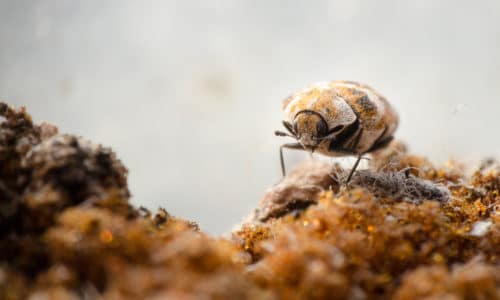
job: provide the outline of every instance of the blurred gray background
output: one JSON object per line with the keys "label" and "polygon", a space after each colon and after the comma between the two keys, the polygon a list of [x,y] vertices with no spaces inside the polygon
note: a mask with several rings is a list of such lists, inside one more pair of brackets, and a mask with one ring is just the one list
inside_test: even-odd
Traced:
{"label": "blurred gray background", "polygon": [[[421,0],[417,1],[234,1],[41,1],[0,0],[0,99],[17,106],[25,105],[37,121],[45,120],[58,125],[62,132],[75,133],[113,148],[130,170],[129,183],[133,196],[133,203],[154,209],[161,205],[174,215],[197,221],[202,229],[214,234],[226,232],[256,205],[266,189],[280,180],[278,147],[285,139],[273,137],[273,131],[281,126],[281,100],[292,92],[316,81],[346,79],[361,81],[372,85],[389,99],[400,113],[401,124],[397,137],[407,142],[414,152],[427,155],[438,163],[452,157],[474,162],[486,155],[498,155],[500,143],[497,134],[500,122],[500,1]],[[287,155],[289,162],[307,158],[306,154]]]}

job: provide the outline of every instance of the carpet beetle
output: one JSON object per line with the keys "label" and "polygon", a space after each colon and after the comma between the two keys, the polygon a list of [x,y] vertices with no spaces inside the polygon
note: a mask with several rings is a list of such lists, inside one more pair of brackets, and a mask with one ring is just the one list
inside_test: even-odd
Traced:
{"label": "carpet beetle", "polygon": [[276,136],[288,136],[294,138],[297,142],[283,144],[280,148],[280,158],[283,177],[285,173],[285,167],[283,157],[283,148],[296,149],[302,149],[323,154],[329,156],[339,156],[354,155],[358,157],[347,179],[348,183],[358,165],[362,155],[384,147],[393,139],[393,135],[398,125],[398,116],[386,99],[369,86],[354,81],[331,81],[327,82],[317,83],[291,95],[283,101],[284,120],[282,122],[288,132],[276,131]]}

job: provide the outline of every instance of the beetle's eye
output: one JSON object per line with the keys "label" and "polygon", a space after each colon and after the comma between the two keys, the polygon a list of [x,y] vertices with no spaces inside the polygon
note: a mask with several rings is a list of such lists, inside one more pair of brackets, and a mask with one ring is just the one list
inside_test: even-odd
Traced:
{"label": "beetle's eye", "polygon": [[342,131],[344,129],[344,125],[339,125],[330,130],[330,133],[334,133]]}
{"label": "beetle's eye", "polygon": [[316,124],[316,131],[317,137],[322,137],[327,135],[328,133],[328,126],[324,120],[320,119]]}

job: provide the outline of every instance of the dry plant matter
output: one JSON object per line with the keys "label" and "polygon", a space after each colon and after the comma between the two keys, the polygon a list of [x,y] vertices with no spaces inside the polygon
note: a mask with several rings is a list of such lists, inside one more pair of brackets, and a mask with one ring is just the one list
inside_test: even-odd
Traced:
{"label": "dry plant matter", "polygon": [[392,299],[500,299],[500,212],[500,165],[492,160],[486,161],[468,176],[460,164],[453,162],[437,169],[424,158],[409,154],[404,145],[396,143],[372,156],[369,169],[357,172],[349,186],[339,186],[346,170],[321,162],[307,161],[289,174],[287,178],[267,192],[256,209],[230,238],[214,238],[203,233],[196,224],[170,215],[162,208],[156,213],[129,205],[126,168],[110,149],[71,135],[59,134],[54,126],[34,123],[25,111],[0,104],[0,195],[0,299]]}

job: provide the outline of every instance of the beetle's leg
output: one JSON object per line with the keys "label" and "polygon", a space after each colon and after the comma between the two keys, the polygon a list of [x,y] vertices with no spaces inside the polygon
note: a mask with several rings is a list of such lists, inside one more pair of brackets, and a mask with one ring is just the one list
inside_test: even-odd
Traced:
{"label": "beetle's leg", "polygon": [[353,174],[354,174],[355,171],[358,166],[363,154],[359,154],[357,159],[349,174],[345,183],[347,185],[351,179]]}
{"label": "beetle's leg", "polygon": [[283,148],[294,149],[303,149],[302,145],[299,143],[287,143],[280,146],[280,160],[282,172],[283,177],[285,177],[286,173],[285,171],[285,167],[283,153]]}

